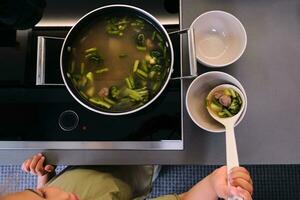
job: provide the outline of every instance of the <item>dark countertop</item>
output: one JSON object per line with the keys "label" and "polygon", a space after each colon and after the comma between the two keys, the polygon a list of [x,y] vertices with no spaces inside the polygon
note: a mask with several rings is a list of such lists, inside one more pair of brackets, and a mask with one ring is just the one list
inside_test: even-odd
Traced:
{"label": "dark countertop", "polygon": [[[181,28],[187,28],[196,17],[204,12],[211,10],[223,10],[231,13],[237,17],[244,25],[248,35],[248,44],[244,55],[234,64],[221,70],[235,76],[243,85],[248,95],[248,109],[244,119],[236,129],[237,145],[241,164],[300,164],[300,138],[298,127],[300,120],[300,103],[299,99],[300,91],[300,63],[299,59],[300,51],[300,16],[299,12],[300,4],[299,0],[291,0],[287,2],[278,0],[266,1],[248,1],[228,0],[225,5],[223,0],[204,0],[200,1],[182,0],[181,5]],[[184,107],[184,151],[148,151],[74,150],[43,150],[49,163],[74,165],[85,164],[196,164],[208,165],[225,163],[225,141],[224,134],[209,133],[197,127],[190,119]],[[0,154],[1,164],[20,164],[24,159],[40,150],[2,150]],[[188,64],[187,40],[183,35],[183,66],[185,75]],[[184,80],[184,95],[191,80]],[[211,70],[199,65],[199,73]]]}

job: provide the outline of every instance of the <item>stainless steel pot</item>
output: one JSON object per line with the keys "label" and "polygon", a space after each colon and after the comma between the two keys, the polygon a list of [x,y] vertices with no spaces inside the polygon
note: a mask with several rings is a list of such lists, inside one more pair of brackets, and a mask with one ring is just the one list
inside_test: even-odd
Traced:
{"label": "stainless steel pot", "polygon": [[[125,115],[129,114],[134,113],[146,107],[156,100],[164,90],[168,83],[170,79],[173,68],[174,57],[173,48],[170,38],[167,32],[160,22],[153,16],[147,12],[139,8],[127,5],[118,5],[112,5],[101,7],[90,12],[83,16],[71,29],[68,33],[65,39],[61,50],[60,59],[61,75],[62,73],[63,80],[68,90],[75,100],[88,109],[97,113],[108,115]],[[90,22],[94,20],[100,16],[105,16],[106,12],[108,14],[115,13],[124,13],[132,15],[136,15],[143,18],[149,22],[161,33],[163,38],[165,39],[166,43],[170,50],[169,57],[171,62],[169,67],[167,71],[167,77],[163,85],[158,93],[149,101],[143,105],[132,110],[124,112],[109,112],[102,109],[92,104],[81,96],[75,88],[73,84],[69,78],[67,78],[67,73],[68,47],[72,42],[73,37],[84,27]]]}

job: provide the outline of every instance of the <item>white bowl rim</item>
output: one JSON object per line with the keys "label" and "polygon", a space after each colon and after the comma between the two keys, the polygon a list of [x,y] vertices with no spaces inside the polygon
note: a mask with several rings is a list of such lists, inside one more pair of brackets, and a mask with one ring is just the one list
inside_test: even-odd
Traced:
{"label": "white bowl rim", "polygon": [[191,112],[188,106],[188,94],[190,93],[191,87],[194,83],[196,80],[205,75],[210,74],[216,74],[214,73],[225,75],[235,79],[236,80],[241,84],[242,88],[241,88],[236,85],[231,83],[233,85],[239,88],[243,94],[245,99],[245,105],[244,110],[240,117],[237,121],[234,126],[236,126],[241,122],[245,115],[247,110],[247,103],[248,105],[247,97],[246,93],[242,85],[239,80],[234,77],[231,75],[227,73],[219,71],[208,71],[210,72],[206,72],[202,74],[201,74],[194,79],[190,84],[186,93],[185,104],[185,106],[187,110],[189,116],[196,125],[202,129],[207,131],[209,132],[216,133],[220,133],[225,132],[225,128],[224,126],[224,130],[211,130],[204,127],[199,124],[192,116]]}
{"label": "white bowl rim", "polygon": [[245,37],[245,39],[242,51],[239,54],[236,58],[229,62],[222,64],[211,64],[206,62],[199,59],[195,53],[195,55],[197,60],[201,63],[209,67],[213,68],[224,67],[229,65],[237,61],[243,54],[246,48],[247,44],[247,34],[245,29],[243,25],[239,19],[232,14],[225,11],[219,10],[213,10],[204,13],[197,17],[192,23],[190,27],[192,30],[194,27],[194,25],[198,19],[199,19],[205,15],[213,13],[222,13],[231,17],[238,22],[242,29],[242,31]]}

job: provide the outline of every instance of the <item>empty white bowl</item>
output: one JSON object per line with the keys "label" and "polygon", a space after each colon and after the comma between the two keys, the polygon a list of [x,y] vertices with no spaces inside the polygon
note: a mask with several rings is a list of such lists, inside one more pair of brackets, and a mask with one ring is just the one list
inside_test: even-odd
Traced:
{"label": "empty white bowl", "polygon": [[243,87],[239,81],[232,76],[226,73],[216,71],[212,71],[202,74],[193,80],[189,87],[187,91],[186,98],[186,107],[189,115],[194,123],[203,129],[212,132],[224,132],[225,130],[224,126],[211,117],[207,110],[206,105],[206,98],[210,91],[215,87],[222,84],[230,84],[234,85],[239,88],[244,95],[245,101],[245,105],[244,110],[240,117],[236,122],[235,126],[239,124],[242,120],[246,112],[247,108],[247,98],[246,93]]}
{"label": "empty white bowl", "polygon": [[203,64],[209,67],[221,67],[226,66],[231,64],[240,58],[244,51],[246,47],[247,41],[247,37],[246,32],[241,22],[233,15],[223,11],[211,11],[205,13],[201,15],[193,21],[191,27],[194,33],[195,50],[195,54],[198,61]]}

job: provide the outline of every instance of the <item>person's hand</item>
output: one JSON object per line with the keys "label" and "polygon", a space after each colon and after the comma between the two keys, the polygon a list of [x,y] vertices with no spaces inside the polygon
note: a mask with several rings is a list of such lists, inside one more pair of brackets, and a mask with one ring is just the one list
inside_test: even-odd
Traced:
{"label": "person's hand", "polygon": [[41,153],[34,155],[33,157],[28,159],[23,162],[22,167],[21,167],[23,171],[30,173],[34,175],[36,175],[40,177],[46,175],[50,173],[54,173],[55,171],[55,167],[51,165],[48,165],[44,166],[45,158]]}
{"label": "person's hand", "polygon": [[[218,197],[226,199],[231,195],[235,196],[239,196],[245,200],[252,200],[251,196],[253,192],[253,183],[249,173],[245,168],[241,167],[236,167],[230,170],[229,176],[227,178],[227,168],[228,167],[224,166],[223,167],[216,169],[210,176],[211,184],[218,196]],[[228,187],[228,179],[230,184]]]}

